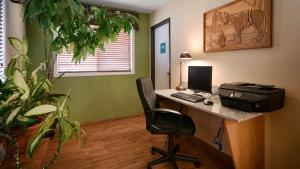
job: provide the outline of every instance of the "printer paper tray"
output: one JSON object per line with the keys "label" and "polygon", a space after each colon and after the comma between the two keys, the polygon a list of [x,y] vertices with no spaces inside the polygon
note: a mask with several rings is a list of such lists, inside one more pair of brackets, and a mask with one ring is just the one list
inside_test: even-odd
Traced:
{"label": "printer paper tray", "polygon": [[253,108],[252,104],[244,102],[232,100],[233,99],[224,98],[222,99],[221,100],[223,106],[232,108],[237,109],[248,112],[252,112],[254,111]]}

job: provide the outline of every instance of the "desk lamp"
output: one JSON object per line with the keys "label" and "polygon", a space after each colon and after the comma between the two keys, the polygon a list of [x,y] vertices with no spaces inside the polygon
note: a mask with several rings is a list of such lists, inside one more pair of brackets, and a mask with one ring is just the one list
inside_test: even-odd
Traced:
{"label": "desk lamp", "polygon": [[180,83],[176,88],[176,90],[181,91],[187,90],[186,89],[183,84],[182,81],[182,68],[183,62],[184,60],[188,60],[192,59],[191,55],[187,52],[183,52],[182,54],[181,52],[180,58],[181,62],[180,60]]}

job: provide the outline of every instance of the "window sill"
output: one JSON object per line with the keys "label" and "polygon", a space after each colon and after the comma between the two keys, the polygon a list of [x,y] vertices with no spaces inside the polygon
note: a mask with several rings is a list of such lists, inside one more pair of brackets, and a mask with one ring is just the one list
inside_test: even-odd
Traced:
{"label": "window sill", "polygon": [[[132,75],[136,73],[133,71],[130,72],[95,72],[79,73],[65,73],[62,77],[62,78],[65,77],[82,77],[97,76],[110,76],[125,75]],[[62,74],[55,73],[54,76],[54,77],[58,77]]]}

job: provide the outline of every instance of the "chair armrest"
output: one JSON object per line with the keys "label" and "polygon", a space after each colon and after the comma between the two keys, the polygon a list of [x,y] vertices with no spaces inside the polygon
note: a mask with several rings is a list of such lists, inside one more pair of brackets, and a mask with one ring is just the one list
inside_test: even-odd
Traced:
{"label": "chair armrest", "polygon": [[[178,116],[178,121],[175,127],[173,128],[171,128],[171,134],[175,134],[178,130],[182,123],[183,116],[180,112],[169,109],[161,108],[156,108],[158,109],[153,109],[145,112],[150,114],[155,113],[168,114],[172,114]],[[160,128],[159,127],[152,124],[149,124],[153,127],[159,130],[163,130],[164,129]]]}

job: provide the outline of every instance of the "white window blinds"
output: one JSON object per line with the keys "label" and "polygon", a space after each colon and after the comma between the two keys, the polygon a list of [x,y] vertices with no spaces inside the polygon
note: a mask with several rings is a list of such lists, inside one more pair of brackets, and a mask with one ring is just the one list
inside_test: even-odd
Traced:
{"label": "white window blinds", "polygon": [[0,0],[0,79],[3,81],[5,79],[4,72],[5,67],[6,45],[6,12],[6,6],[7,1],[5,0]]}
{"label": "white window blinds", "polygon": [[65,51],[57,56],[57,66],[56,70],[58,74],[65,73],[71,74],[74,73],[78,73],[101,72],[131,72],[133,67],[132,50],[133,43],[132,38],[133,33],[129,34],[127,33],[121,32],[118,37],[116,41],[109,43],[105,45],[105,52],[100,49],[96,49],[95,56],[90,55],[83,61],[77,64],[72,61],[73,54],[69,54]]}

